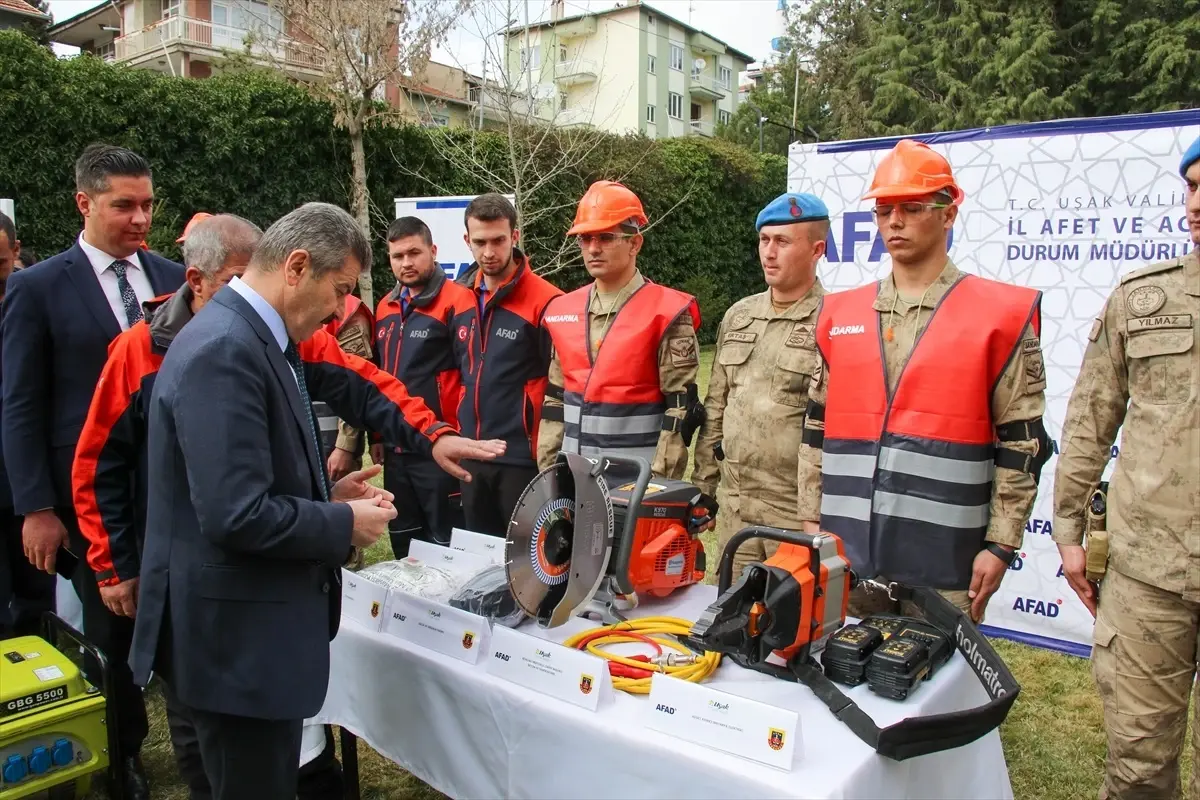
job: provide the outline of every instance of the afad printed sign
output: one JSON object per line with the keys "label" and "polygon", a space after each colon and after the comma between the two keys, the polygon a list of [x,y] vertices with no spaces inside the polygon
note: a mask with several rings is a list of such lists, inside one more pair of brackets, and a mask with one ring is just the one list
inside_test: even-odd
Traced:
{"label": "afad printed sign", "polygon": [[[448,277],[453,281],[467,271],[474,259],[465,240],[464,212],[470,203],[476,195],[460,196],[395,198],[395,217],[415,216],[425,222],[431,230],[433,241],[437,249],[437,260]],[[515,203],[514,195],[504,195],[511,203]]]}
{"label": "afad printed sign", "polygon": [[[950,244],[950,257],[963,271],[1040,290],[1043,294],[1041,336],[1047,382],[1045,424],[1056,443],[1053,455],[1042,471],[1038,497],[1017,558],[987,610],[985,632],[1084,655],[1089,653],[1094,620],[1065,581],[1053,535],[1054,472],[1057,464],[1062,424],[1093,321],[1122,275],[1147,264],[1184,256],[1191,248],[1184,210],[1184,183],[1177,170],[1182,154],[1200,133],[1200,109],[1174,112],[1040,123],[915,136],[948,158],[965,196]],[[831,291],[854,288],[886,276],[891,264],[872,218],[869,201],[863,200],[878,162],[899,139],[881,139],[792,145],[787,190],[810,192],[822,198],[832,213],[827,257],[818,268],[822,283]]]}

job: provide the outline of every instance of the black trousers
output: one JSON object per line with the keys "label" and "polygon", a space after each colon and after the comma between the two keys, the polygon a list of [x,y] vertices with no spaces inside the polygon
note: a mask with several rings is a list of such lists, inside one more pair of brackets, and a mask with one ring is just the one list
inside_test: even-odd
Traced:
{"label": "black trousers", "polygon": [[536,464],[516,465],[476,462],[463,462],[472,477],[472,482],[461,484],[463,510],[466,528],[475,532],[500,537],[506,536],[508,525],[514,509],[522,493],[530,482],[538,473]]}
{"label": "black trousers", "polygon": [[[179,773],[189,791],[190,800],[212,800],[215,796],[205,767],[194,717],[195,712],[180,701],[167,682],[161,682],[166,706],[169,731]],[[332,726],[324,726],[326,745],[321,754],[298,769],[296,796],[301,800],[340,800],[344,794],[343,775],[336,754]]]}
{"label": "black trousers", "polygon": [[194,723],[197,741],[214,800],[295,800],[298,789],[299,760],[301,752],[302,720],[265,720],[190,709],[189,715]]}
{"label": "black trousers", "polygon": [[22,531],[23,517],[14,514],[12,508],[0,509],[0,640],[12,637],[41,634],[41,617],[46,612],[55,610],[56,577],[37,569],[25,556],[22,543]]}
{"label": "black trousers", "polygon": [[389,523],[389,535],[395,559],[402,559],[408,554],[409,544],[413,538],[448,546],[453,528],[463,526],[461,498],[458,481],[443,470],[432,459],[414,454],[398,453],[389,448],[384,459],[384,488],[395,495],[394,503],[398,516]]}
{"label": "black trousers", "polygon": [[[134,619],[113,614],[102,602],[95,574],[86,562],[87,543],[80,532],[73,512],[58,509],[58,515],[67,530],[72,552],[78,557],[78,563],[71,576],[72,583],[81,602],[85,637],[100,649],[108,660],[114,683],[114,697],[107,702],[116,709],[118,738],[123,758],[137,756],[148,733],[149,727],[145,702],[142,689],[134,683],[131,670],[128,664],[134,629]],[[90,682],[97,686],[102,686],[102,679],[97,666],[89,656],[84,658],[84,672]]]}

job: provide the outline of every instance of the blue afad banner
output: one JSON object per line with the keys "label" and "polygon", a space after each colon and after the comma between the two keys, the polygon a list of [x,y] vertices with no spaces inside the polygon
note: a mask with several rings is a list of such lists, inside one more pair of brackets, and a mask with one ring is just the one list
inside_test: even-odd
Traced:
{"label": "blue afad banner", "polygon": [[[953,232],[949,255],[961,270],[1043,291],[1041,336],[1047,381],[1045,425],[1057,441],[1092,323],[1122,275],[1148,263],[1180,257],[1192,249],[1185,217],[1185,187],[1177,169],[1183,153],[1200,133],[1200,109],[1142,115],[1058,121],[912,136],[927,143],[947,157],[966,196]],[[878,162],[899,138],[792,145],[787,189],[817,194],[830,208],[832,223],[826,260],[818,269],[827,290],[847,290],[887,276],[891,265],[870,213],[871,201],[863,200]],[[987,609],[985,632],[1082,656],[1090,653],[1093,619],[1066,582],[1052,535],[1055,456],[1043,468],[1038,497],[1017,559]]]}
{"label": "blue afad banner", "polygon": [[[437,252],[438,262],[449,278],[455,279],[467,271],[474,259],[464,238],[465,232],[464,216],[466,208],[476,195],[466,196],[395,198],[395,218],[410,216],[418,217],[429,226]],[[515,203],[514,195],[504,195],[511,203]]]}

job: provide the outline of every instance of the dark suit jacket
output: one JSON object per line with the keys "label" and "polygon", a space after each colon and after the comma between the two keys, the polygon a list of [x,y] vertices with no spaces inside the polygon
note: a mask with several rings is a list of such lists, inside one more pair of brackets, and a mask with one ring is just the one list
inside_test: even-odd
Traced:
{"label": "dark suit jacket", "polygon": [[[71,531],[71,467],[75,448],[98,380],[107,358],[108,345],[121,331],[88,258],[77,242],[68,250],[14,274],[8,280],[0,333],[2,340],[2,378],[3,400],[0,427],[15,512],[21,514],[52,507],[65,514]],[[142,250],[137,253],[156,296],[177,290],[184,280],[184,266]],[[87,550],[81,541],[71,542],[76,555],[82,559]]]}
{"label": "dark suit jacket", "polygon": [[[130,660],[136,682],[145,686],[152,670],[162,673],[184,704],[207,711],[267,719],[300,719],[314,716],[324,701],[328,679],[330,641],[340,620],[340,567],[349,557],[353,516],[349,505],[319,501],[323,469],[293,374],[272,332],[245,299],[227,286],[179,332],[165,356],[150,399],[148,427],[148,503],[138,611]],[[420,402],[409,398],[401,386],[363,360],[341,355],[335,343],[303,354],[310,390],[349,423],[403,437],[415,448],[447,431]]]}

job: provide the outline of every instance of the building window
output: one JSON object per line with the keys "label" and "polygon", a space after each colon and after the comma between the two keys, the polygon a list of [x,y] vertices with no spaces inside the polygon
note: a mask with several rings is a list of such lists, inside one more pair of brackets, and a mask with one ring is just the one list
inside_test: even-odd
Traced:
{"label": "building window", "polygon": [[651,104],[646,106],[646,121],[651,124],[655,123],[655,110],[656,112],[655,105]]}
{"label": "building window", "polygon": [[721,125],[728,125],[731,121],[731,112],[727,110],[718,110],[718,120]]}
{"label": "building window", "polygon": [[522,72],[528,68],[537,69],[540,67],[540,49],[536,46],[529,48],[520,48],[520,62]]}
{"label": "building window", "polygon": [[722,66],[718,68],[718,80],[720,85],[728,89],[731,85],[732,77],[732,72],[730,68]]}
{"label": "building window", "polygon": [[656,24],[656,20],[654,15],[650,14],[648,17],[648,26],[653,28]]}
{"label": "building window", "polygon": [[426,127],[449,127],[449,119],[448,115],[431,113],[422,115],[422,125]]}
{"label": "building window", "polygon": [[568,106],[568,94],[564,92],[559,93],[559,111],[566,111]]}
{"label": "building window", "polygon": [[656,57],[652,55],[647,55],[647,72],[650,74],[656,74]]}
{"label": "building window", "polygon": [[115,61],[115,42],[111,40],[95,48],[94,53],[96,56],[106,61]]}
{"label": "building window", "polygon": [[683,63],[683,50],[682,46],[674,44],[670,44],[670,68],[677,71],[682,71]]}
{"label": "building window", "polygon": [[668,112],[670,118],[682,119],[683,98],[681,94],[671,92],[669,95]]}
{"label": "building window", "polygon": [[564,44],[559,46],[559,62],[564,63],[568,61],[568,53],[567,46]]}
{"label": "building window", "polygon": [[179,16],[181,11],[182,0],[162,0],[161,5],[161,17],[164,19],[174,16]]}

